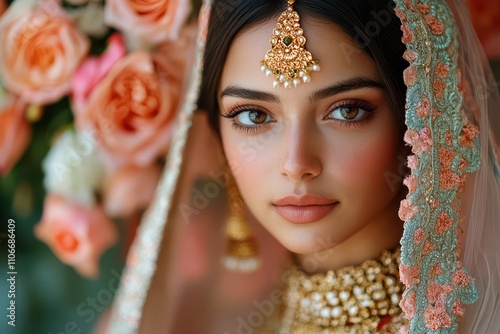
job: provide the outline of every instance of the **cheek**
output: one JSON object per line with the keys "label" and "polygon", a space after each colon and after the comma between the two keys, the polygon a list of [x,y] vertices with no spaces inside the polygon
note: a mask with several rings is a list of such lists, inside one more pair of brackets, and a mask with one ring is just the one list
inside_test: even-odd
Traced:
{"label": "cheek", "polygon": [[265,183],[264,177],[271,167],[269,166],[267,157],[270,153],[268,147],[263,141],[257,138],[247,137],[234,131],[229,123],[223,121],[221,124],[221,136],[225,155],[229,166],[241,192],[244,197],[245,202],[254,202],[257,197],[261,197],[263,189],[262,184]]}
{"label": "cheek", "polygon": [[339,159],[337,178],[343,186],[345,195],[355,203],[363,202],[363,206],[367,207],[382,202],[386,203],[398,193],[403,180],[404,164],[404,158],[402,154],[402,142],[397,132],[392,129],[388,129],[356,143],[354,142],[345,145],[341,152],[341,159]]}

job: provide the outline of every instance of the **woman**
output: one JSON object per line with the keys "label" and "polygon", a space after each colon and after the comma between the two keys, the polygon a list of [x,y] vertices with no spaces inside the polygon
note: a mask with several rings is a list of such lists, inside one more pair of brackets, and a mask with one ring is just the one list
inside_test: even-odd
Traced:
{"label": "woman", "polygon": [[[209,112],[192,114],[200,72],[196,71],[163,185],[142,226],[131,254],[111,325],[111,332],[242,333],[260,332],[301,333],[394,333],[405,328],[413,333],[499,333],[499,251],[494,239],[500,236],[500,201],[494,140],[487,114],[499,100],[497,89],[490,89],[477,45],[462,3],[452,3],[453,17],[446,1],[396,1],[396,18],[391,1],[287,1],[282,0],[220,1],[213,4],[206,40],[200,106]],[[228,248],[223,246],[222,223],[227,214]],[[465,230],[463,244],[458,243],[461,229]],[[220,197],[227,192],[227,207]],[[217,266],[221,256],[226,268]],[[186,154],[181,172],[182,149]],[[212,137],[208,124],[216,131]]]}

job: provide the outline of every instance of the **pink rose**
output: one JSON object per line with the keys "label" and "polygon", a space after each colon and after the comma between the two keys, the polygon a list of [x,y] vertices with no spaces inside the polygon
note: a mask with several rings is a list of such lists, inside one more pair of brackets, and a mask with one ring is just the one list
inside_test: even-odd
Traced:
{"label": "pink rose", "polygon": [[176,39],[191,10],[191,0],[157,0],[153,1],[149,0],[107,0],[105,7],[105,22],[109,25],[125,33],[127,37],[146,44],[155,45],[168,40]]}
{"label": "pink rose", "polygon": [[400,206],[398,213],[400,219],[403,221],[407,222],[413,218],[418,211],[418,207],[414,206],[413,207],[412,200],[410,199],[405,199],[401,201]]}
{"label": "pink rose", "polygon": [[106,50],[100,57],[91,57],[87,58],[74,74],[72,82],[72,87],[73,97],[72,101],[73,105],[73,111],[76,113],[80,112],[84,107],[88,100],[90,94],[95,87],[105,76],[116,62],[125,56],[126,52],[125,44],[121,35],[114,33],[108,40],[108,45]]}
{"label": "pink rose", "polygon": [[106,212],[111,216],[128,217],[137,212],[147,207],[153,197],[159,180],[161,175],[161,168],[155,164],[147,167],[139,167],[131,165],[125,166],[116,171],[105,183],[104,188],[104,207]]}
{"label": "pink rose", "polygon": [[3,106],[0,105],[0,174],[7,175],[11,169],[22,155],[30,143],[31,135],[31,128],[25,118],[24,113],[26,106],[26,104],[19,99],[13,98],[10,102]]}
{"label": "pink rose", "polygon": [[88,102],[84,109],[76,114],[76,124],[81,130],[90,129],[102,135],[99,144],[108,163],[118,166],[131,163],[141,166],[150,165],[156,158],[166,153],[169,147],[172,125],[179,103],[179,98],[181,90],[180,84],[164,79],[157,75],[152,57],[148,53],[141,51],[135,51],[116,63],[105,77],[95,88],[90,95]]}
{"label": "pink rose", "polygon": [[71,79],[78,65],[88,51],[89,43],[85,36],[79,31],[61,6],[54,0],[43,0],[37,3],[32,0],[14,2],[0,20],[0,69],[6,88],[19,95],[28,102],[39,104],[46,104],[56,101],[69,92],[71,85]]}
{"label": "pink rose", "polygon": [[103,252],[117,241],[117,233],[115,227],[100,207],[96,206],[87,207],[67,200],[62,197],[56,195],[50,194],[45,199],[43,216],[41,221],[35,227],[35,233],[36,237],[46,243],[52,249],[55,254],[62,262],[74,267],[82,276],[93,278],[97,277],[99,273],[99,258]]}

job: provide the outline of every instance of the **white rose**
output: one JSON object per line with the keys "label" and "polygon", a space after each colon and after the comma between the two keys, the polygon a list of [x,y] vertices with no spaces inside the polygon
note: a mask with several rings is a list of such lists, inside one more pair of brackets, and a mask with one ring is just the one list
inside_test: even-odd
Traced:
{"label": "white rose", "polygon": [[70,10],[68,10],[69,14],[77,25],[79,29],[88,35],[93,37],[100,38],[104,37],[109,31],[109,27],[104,24],[104,5],[101,0],[92,0],[85,6],[84,6]]}
{"label": "white rose", "polygon": [[52,147],[42,163],[42,167],[45,173],[44,184],[47,192],[54,193],[74,200],[80,203],[90,205],[94,204],[94,195],[96,190],[100,189],[105,173],[104,165],[97,152],[96,145],[96,139],[89,133],[76,133],[71,130],[66,130]]}

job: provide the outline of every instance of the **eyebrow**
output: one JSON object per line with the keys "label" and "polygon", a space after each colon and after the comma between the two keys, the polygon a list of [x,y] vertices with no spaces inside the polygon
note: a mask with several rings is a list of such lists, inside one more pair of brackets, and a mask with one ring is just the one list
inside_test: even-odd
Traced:
{"label": "eyebrow", "polygon": [[[319,90],[312,93],[309,98],[310,103],[341,93],[366,88],[385,89],[385,86],[380,82],[361,76],[355,77],[336,83],[328,87]],[[249,89],[234,85],[232,85],[224,89],[221,94],[221,98],[227,96],[255,100],[280,104],[280,99],[276,95],[262,91]]]}
{"label": "eyebrow", "polygon": [[321,89],[315,92],[309,97],[309,101],[312,103],[319,100],[327,98],[331,96],[339,94],[345,92],[347,92],[364,88],[374,88],[384,90],[385,86],[381,83],[374,80],[363,77],[354,77],[349,79],[332,85],[323,89]]}

